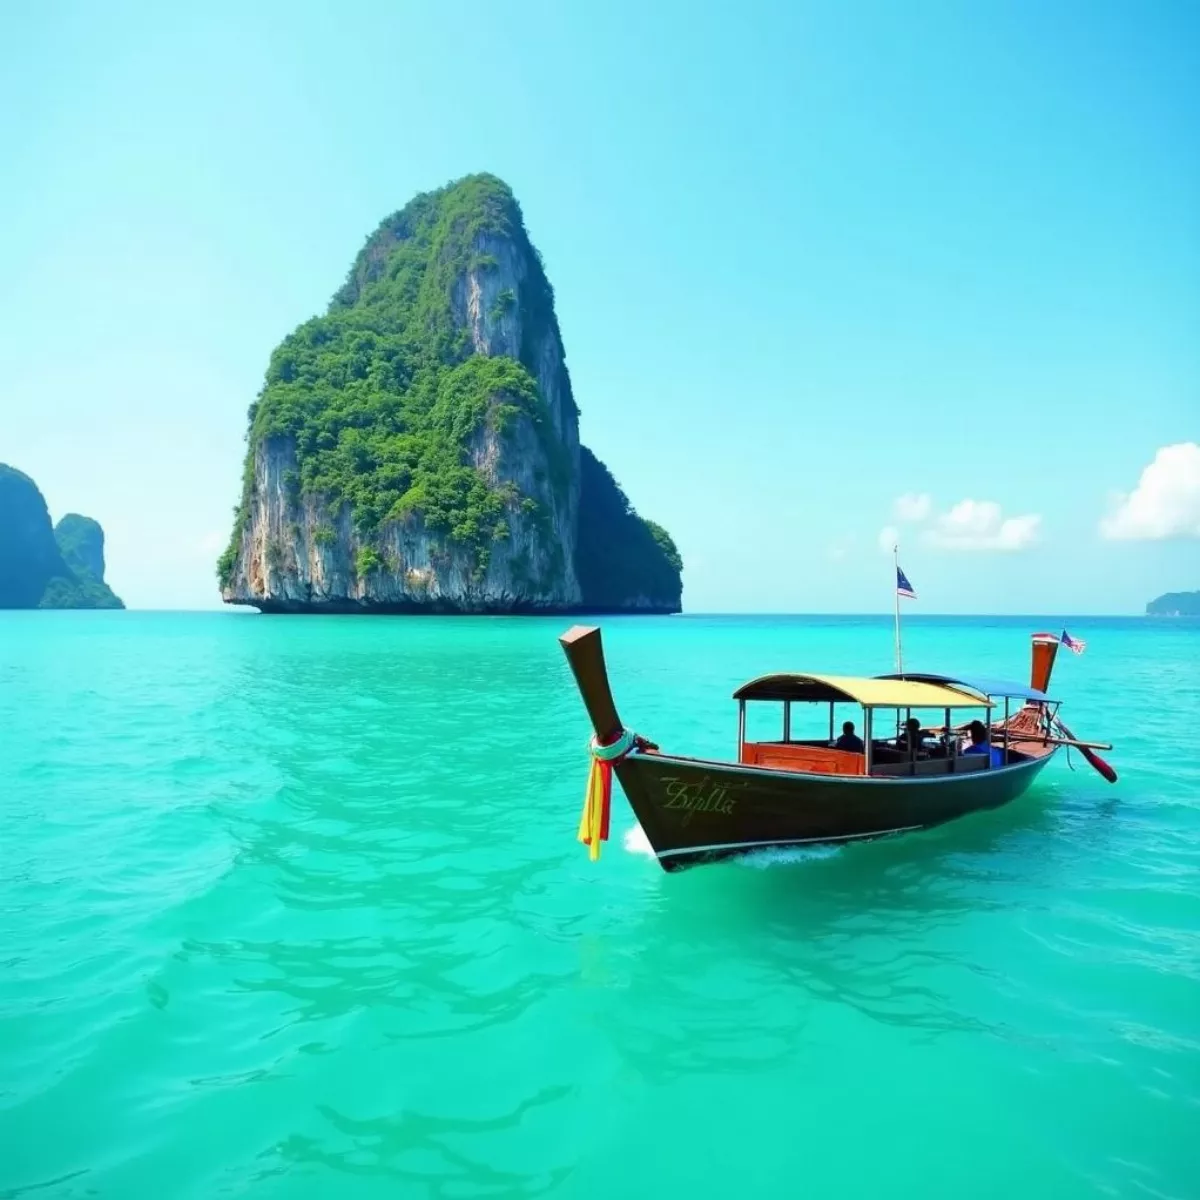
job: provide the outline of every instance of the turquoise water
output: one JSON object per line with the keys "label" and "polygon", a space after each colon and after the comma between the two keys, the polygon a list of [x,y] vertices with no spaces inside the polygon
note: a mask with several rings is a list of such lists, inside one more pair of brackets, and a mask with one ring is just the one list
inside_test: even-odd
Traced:
{"label": "turquoise water", "polygon": [[[1066,624],[1089,644],[1082,658],[1060,652],[1055,685],[1076,735],[1115,742],[1116,787],[1061,755],[1017,804],[924,834],[821,852],[778,853],[668,876],[642,850],[622,796],[599,864],[574,839],[585,779],[586,722],[556,640],[567,621],[295,619],[216,614],[0,613],[0,1197],[593,1197],[1200,1197],[1200,623],[1081,619]],[[736,736],[732,687],[765,669],[890,670],[892,628],[886,619],[687,618],[606,620],[604,639],[624,721],[673,750],[728,756]],[[1027,676],[1029,632],[1062,620],[912,619],[905,624],[907,665]]]}

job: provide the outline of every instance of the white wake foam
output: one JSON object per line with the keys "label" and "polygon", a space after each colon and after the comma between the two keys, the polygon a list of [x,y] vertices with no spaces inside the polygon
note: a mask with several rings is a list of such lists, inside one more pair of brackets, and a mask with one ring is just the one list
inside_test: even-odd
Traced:
{"label": "white wake foam", "polygon": [[823,845],[767,848],[736,857],[733,861],[737,865],[763,871],[771,867],[826,860],[841,854],[844,849],[841,845]]}
{"label": "white wake foam", "polygon": [[651,857],[655,857],[653,849],[645,833],[639,824],[635,823],[623,836],[623,847],[627,852]]}
{"label": "white wake foam", "polygon": [[[763,870],[771,867],[826,860],[842,853],[842,845],[824,845],[766,848],[734,857],[731,861],[737,865],[758,870]],[[629,853],[654,858],[655,854],[642,827],[636,823],[623,834],[622,842],[624,850]]]}

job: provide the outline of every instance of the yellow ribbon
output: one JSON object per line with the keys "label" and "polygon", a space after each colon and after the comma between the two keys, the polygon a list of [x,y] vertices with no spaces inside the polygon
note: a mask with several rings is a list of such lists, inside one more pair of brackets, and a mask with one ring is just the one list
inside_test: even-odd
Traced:
{"label": "yellow ribbon", "polygon": [[631,731],[623,730],[609,745],[600,745],[594,736],[590,742],[591,763],[585,791],[584,806],[576,839],[588,846],[591,860],[596,862],[600,855],[600,842],[608,839],[610,814],[613,764],[626,756],[636,743],[636,737]]}
{"label": "yellow ribbon", "polygon": [[607,785],[609,781],[606,777],[610,768],[593,757],[585,789],[584,806],[577,836],[579,841],[589,846],[589,858],[595,862],[600,856],[600,843],[604,835],[604,815]]}

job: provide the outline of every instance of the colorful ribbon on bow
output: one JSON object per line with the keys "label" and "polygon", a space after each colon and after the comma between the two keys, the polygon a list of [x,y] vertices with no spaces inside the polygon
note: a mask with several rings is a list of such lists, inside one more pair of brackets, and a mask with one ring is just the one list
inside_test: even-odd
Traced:
{"label": "colorful ribbon on bow", "polygon": [[600,857],[600,842],[608,840],[610,819],[612,775],[613,766],[628,754],[635,744],[635,734],[623,730],[612,743],[601,745],[594,736],[589,743],[591,762],[585,793],[585,800],[577,837],[579,841],[588,846],[590,859],[595,862]]}

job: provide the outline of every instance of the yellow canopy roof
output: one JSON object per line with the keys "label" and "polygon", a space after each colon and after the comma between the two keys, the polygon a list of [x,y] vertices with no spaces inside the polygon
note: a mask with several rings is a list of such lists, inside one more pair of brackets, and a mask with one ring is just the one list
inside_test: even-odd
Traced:
{"label": "yellow canopy roof", "polygon": [[992,702],[978,695],[947,685],[915,681],[819,674],[782,673],[761,676],[745,684],[733,694],[739,700],[815,701],[854,702],[869,708],[901,708],[992,707]]}

